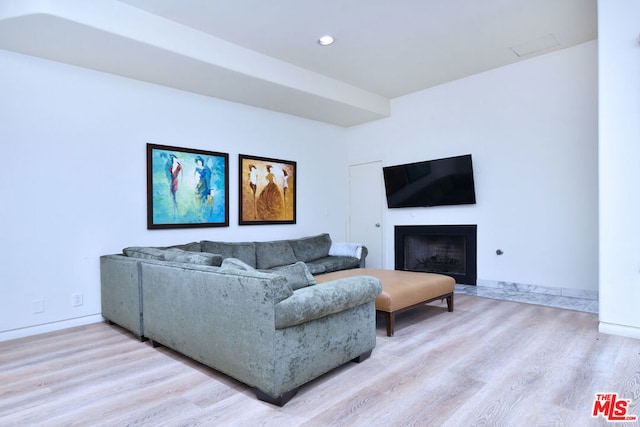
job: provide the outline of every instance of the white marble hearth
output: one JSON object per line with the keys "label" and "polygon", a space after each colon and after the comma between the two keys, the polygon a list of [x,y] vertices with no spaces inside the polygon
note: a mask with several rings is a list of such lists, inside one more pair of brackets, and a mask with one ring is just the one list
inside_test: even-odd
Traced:
{"label": "white marble hearth", "polygon": [[532,285],[526,285],[513,283],[478,280],[477,286],[456,284],[455,293],[479,296],[489,298],[541,305],[560,308],[593,313],[598,313],[598,293],[572,289],[550,288]]}

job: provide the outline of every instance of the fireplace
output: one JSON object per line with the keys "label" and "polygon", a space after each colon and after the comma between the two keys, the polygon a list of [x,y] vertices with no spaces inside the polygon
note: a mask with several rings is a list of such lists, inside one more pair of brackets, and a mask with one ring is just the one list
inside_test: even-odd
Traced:
{"label": "fireplace", "polygon": [[412,226],[395,226],[395,270],[401,270],[447,274],[455,279],[457,283],[471,285],[475,285],[477,278],[477,258],[476,254],[477,242],[477,225],[416,225]]}

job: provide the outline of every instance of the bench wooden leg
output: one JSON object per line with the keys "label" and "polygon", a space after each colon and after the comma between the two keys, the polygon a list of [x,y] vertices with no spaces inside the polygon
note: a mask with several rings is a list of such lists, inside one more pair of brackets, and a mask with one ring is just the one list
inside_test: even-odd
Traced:
{"label": "bench wooden leg", "polygon": [[384,317],[386,326],[387,336],[391,337],[394,333],[395,315],[395,313],[391,313],[384,311],[377,311],[377,313],[381,313]]}
{"label": "bench wooden leg", "polygon": [[453,312],[454,310],[454,293],[451,293],[446,297],[448,312]]}
{"label": "bench wooden leg", "polygon": [[387,335],[388,337],[392,337],[394,335],[395,323],[395,316],[397,312],[400,312],[440,299],[441,301],[446,299],[448,312],[454,312],[454,292],[433,298],[429,300],[423,301],[411,306],[406,307],[395,311],[396,312],[389,312],[380,310],[376,310],[376,313],[381,313],[384,317],[386,325]]}

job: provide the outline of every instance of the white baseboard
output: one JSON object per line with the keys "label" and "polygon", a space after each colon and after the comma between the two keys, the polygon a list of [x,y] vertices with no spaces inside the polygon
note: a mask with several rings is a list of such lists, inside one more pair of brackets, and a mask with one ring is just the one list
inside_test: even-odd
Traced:
{"label": "white baseboard", "polygon": [[100,322],[104,320],[101,314],[96,314],[72,319],[29,327],[0,332],[0,342],[40,334],[83,325]]}
{"label": "white baseboard", "polygon": [[640,339],[640,328],[636,327],[614,324],[603,322],[599,322],[599,332],[612,335],[616,335],[626,337]]}

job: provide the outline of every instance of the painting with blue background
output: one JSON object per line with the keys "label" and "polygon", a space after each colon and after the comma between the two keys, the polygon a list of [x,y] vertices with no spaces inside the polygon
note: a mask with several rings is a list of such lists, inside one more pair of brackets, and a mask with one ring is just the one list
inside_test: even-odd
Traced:
{"label": "painting with blue background", "polygon": [[189,152],[158,149],[153,149],[152,154],[153,210],[153,224],[183,224],[224,223],[226,219],[225,215],[226,195],[225,191],[226,179],[225,160],[223,156],[201,154],[197,152]]}

